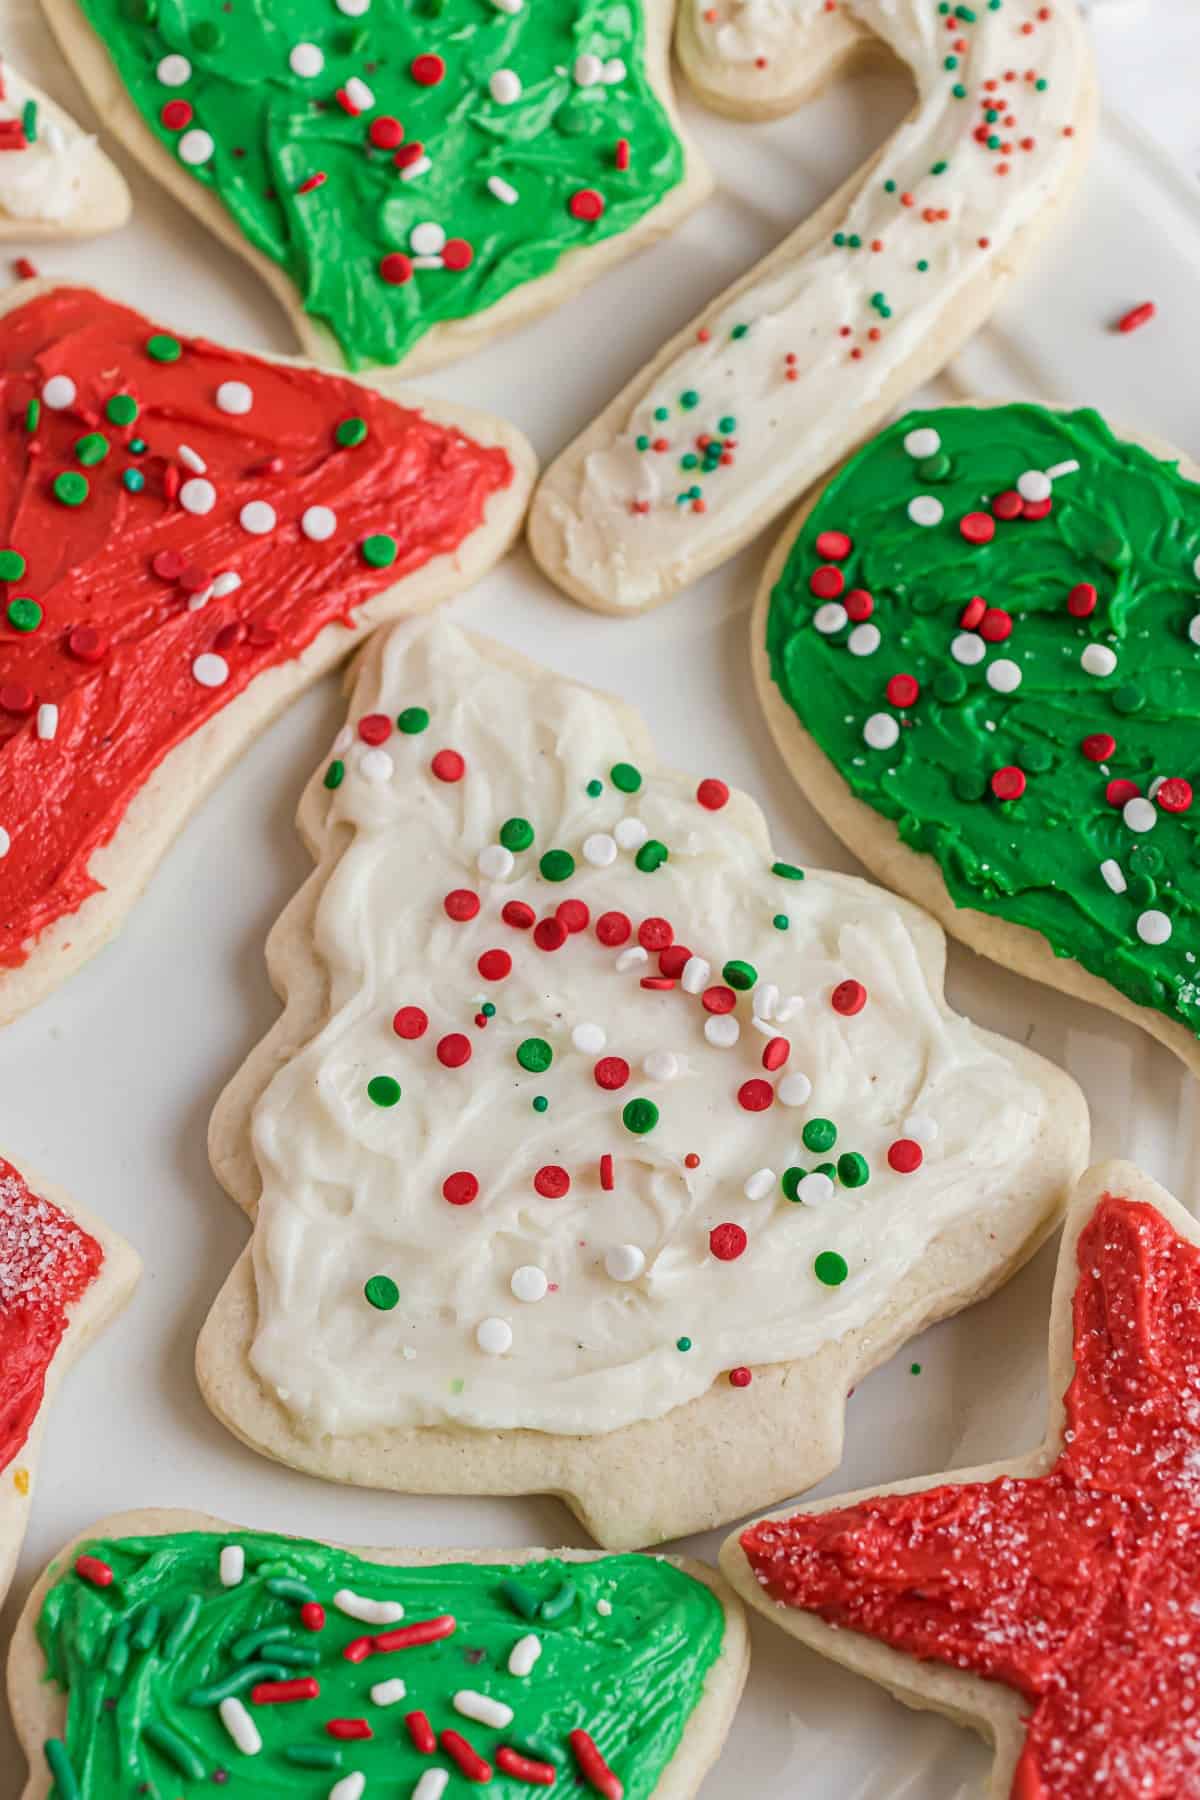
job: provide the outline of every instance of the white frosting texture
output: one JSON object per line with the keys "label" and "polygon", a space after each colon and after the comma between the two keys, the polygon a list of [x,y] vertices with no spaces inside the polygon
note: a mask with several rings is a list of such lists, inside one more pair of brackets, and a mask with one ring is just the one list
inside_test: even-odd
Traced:
{"label": "white frosting texture", "polygon": [[[940,996],[940,933],[922,914],[850,876],[777,874],[759,810],[737,793],[717,811],[698,803],[696,781],[657,769],[645,730],[619,703],[523,665],[440,620],[394,627],[370,691],[355,694],[354,718],[426,707],[429,729],[369,746],[356,726],[334,748],[345,778],[325,796],[326,873],[307,954],[328,994],[328,1022],[276,1072],[254,1110],[252,1140],[263,1186],[253,1242],[259,1320],[250,1360],[264,1383],[314,1437],[429,1423],[593,1434],[665,1413],[740,1366],[801,1358],[875,1318],[944,1227],[988,1212],[1035,1178],[1050,1104],[1028,1063],[948,1009]],[[552,951],[501,917],[505,903],[523,902],[543,921],[565,901],[585,903],[589,922]],[[661,963],[637,943],[646,919],[666,920],[693,958],[672,984],[650,988]],[[731,958],[751,964],[758,978],[711,1013],[703,1001]],[[515,817],[531,823],[536,841],[484,876],[503,826]],[[614,911],[628,916],[632,933],[622,945],[601,942],[596,921]],[[430,1023],[421,1036],[399,1036],[392,1021],[400,1008],[420,1008]],[[919,1168],[900,1174],[887,1160],[897,1139],[924,1150]],[[558,882],[538,871],[546,851],[568,851],[576,871]],[[466,759],[461,780],[437,779],[430,763],[445,748]],[[496,948],[512,955],[505,979],[481,979],[478,958]],[[603,1058],[624,1058],[630,1076],[616,1091],[597,1084]],[[479,897],[474,918],[448,917],[444,896],[463,889]],[[453,1174],[475,1177],[477,1197],[451,1205],[442,1188]],[[651,1130],[630,1130],[624,1108],[635,1099],[659,1109]],[[847,980],[867,990],[860,1011],[838,1011],[831,996]],[[837,1127],[832,1149],[806,1148],[803,1131],[817,1119]],[[549,1068],[529,1070],[517,1053],[532,1038],[553,1051]],[[437,1045],[456,1034],[469,1043],[470,1060],[446,1067]],[[635,860],[647,834],[670,858],[650,872]],[[538,1173],[550,1167],[570,1177],[566,1193],[539,1194]],[[641,772],[635,793],[613,782],[620,763]],[[807,1177],[798,1201],[784,1191],[788,1169]],[[762,1059],[773,1038],[787,1059],[769,1072]],[[380,1275],[386,1283],[382,1311],[365,1290]]]}
{"label": "white frosting texture", "polygon": [[[759,522],[814,480],[856,437],[854,418],[920,353],[931,333],[952,329],[956,299],[986,268],[1004,268],[1016,234],[1055,201],[1077,161],[1071,139],[1092,81],[1086,41],[1073,0],[1005,0],[996,12],[978,0],[969,21],[939,13],[937,0],[841,0],[841,8],[881,37],[914,74],[919,102],[827,236],[799,253],[782,248],[742,293],[704,316],[705,337],[678,353],[591,446],[580,466],[553,467],[538,499],[554,522],[560,553],[573,582],[609,605],[652,605],[690,574],[723,559]],[[834,18],[818,0],[686,0],[693,9],[694,37],[711,56],[710,80],[727,65],[737,98],[751,110],[753,63],[813,59]],[[706,468],[702,438],[731,446],[714,468]]]}
{"label": "white frosting texture", "polygon": [[21,147],[0,147],[0,211],[22,221],[60,223],[80,209],[96,148],[95,139],[83,132],[61,109],[51,110],[6,60],[0,63],[0,134],[11,139],[13,122],[21,123],[30,104],[36,108],[32,140],[27,133]]}

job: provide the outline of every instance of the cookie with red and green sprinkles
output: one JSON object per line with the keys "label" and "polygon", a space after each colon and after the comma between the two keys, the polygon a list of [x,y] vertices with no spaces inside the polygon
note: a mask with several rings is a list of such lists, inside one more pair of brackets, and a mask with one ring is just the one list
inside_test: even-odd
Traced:
{"label": "cookie with red and green sprinkles", "polygon": [[580,266],[598,270],[679,221],[706,193],[709,179],[677,127],[667,70],[670,9],[665,0],[630,0],[620,8],[586,0],[294,0],[285,15],[263,6],[180,8],[145,0],[53,0],[48,9],[64,49],[122,136],[156,175],[254,264],[286,306],[306,349],[351,368],[398,364],[416,353],[423,367],[476,346],[482,335],[545,309],[578,284]]}
{"label": "cookie with red and green sprinkles", "polygon": [[[302,802],[302,829],[319,862],[303,922],[293,908],[274,935],[271,956],[287,982],[325,999],[267,1082],[258,1056],[235,1078],[212,1123],[213,1166],[237,1200],[255,1199],[255,1240],[218,1299],[200,1342],[200,1381],[219,1416],[267,1453],[326,1474],[419,1491],[562,1491],[601,1542],[622,1546],[662,1539],[737,1512],[782,1476],[760,1422],[820,1412],[828,1429],[788,1435],[787,1485],[805,1487],[836,1457],[830,1383],[844,1393],[877,1353],[880,1320],[898,1305],[915,1324],[960,1305],[1016,1263],[1044,1229],[1083,1153],[1083,1102],[1066,1077],[950,1013],[940,995],[941,938],[925,916],[867,885],[774,850],[760,812],[717,773],[673,774],[628,709],[436,621],[381,636],[363,663],[350,712]],[[724,1447],[741,1427],[754,1443],[731,1466]],[[972,1225],[983,1205],[995,1230],[982,1245]]]}
{"label": "cookie with red and green sprinkles", "polygon": [[851,846],[978,950],[1136,1019],[1200,1068],[1200,888],[1193,874],[1197,846],[1193,792],[1200,764],[1200,489],[1178,457],[1121,437],[1094,411],[1063,412],[1022,404],[910,413],[845,464],[782,545],[765,583],[755,623],[761,685],[772,727],[807,791]]}

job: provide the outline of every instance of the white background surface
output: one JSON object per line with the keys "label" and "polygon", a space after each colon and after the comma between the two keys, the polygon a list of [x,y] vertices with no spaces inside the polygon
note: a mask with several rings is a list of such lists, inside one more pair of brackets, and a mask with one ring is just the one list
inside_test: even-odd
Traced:
{"label": "white background surface", "polygon": [[[308,870],[290,821],[297,794],[340,720],[332,679],[281,720],[184,831],[119,940],[51,1000],[0,1036],[0,1146],[61,1182],[139,1246],[147,1271],[130,1311],[73,1371],[48,1423],[31,1529],[0,1635],[5,1642],[35,1572],[64,1540],[106,1512],[144,1504],[195,1505],[243,1523],[367,1543],[498,1545],[583,1543],[572,1517],[551,1500],[426,1502],[328,1487],[261,1460],[226,1435],[205,1410],[192,1380],[193,1343],[208,1306],[245,1238],[244,1220],[213,1182],[204,1153],[207,1115],[221,1085],[277,1014],[261,957],[266,930]],[[1200,136],[1193,78],[1200,54],[1198,0],[1108,0],[1091,9],[1108,113],[1088,192],[1014,302],[950,371],[950,388],[1084,399],[1200,454],[1194,343],[1200,296]],[[836,90],[794,120],[751,129],[692,113],[722,189],[682,231],[553,316],[427,385],[511,415],[546,458],[570,438],[674,328],[813,207],[878,143],[909,104],[901,75]],[[642,706],[665,756],[679,767],[727,776],[764,803],[780,853],[808,863],[855,867],[789,782],[757,713],[748,669],[746,614],[770,535],[727,568],[661,611],[635,623],[600,619],[558,598],[521,553],[456,606],[457,617]],[[909,1713],[766,1628],[756,1629],[752,1680],[725,1757],[704,1788],[704,1800],[730,1800],[751,1790],[768,1800],[956,1800],[978,1790],[987,1755],[948,1723]],[[1015,1451],[1041,1437],[1043,1344],[1052,1255],[1047,1252],[997,1298],[933,1332],[863,1384],[849,1404],[846,1460],[828,1492]],[[950,949],[949,991],[954,1004],[1069,1066],[1092,1098],[1096,1153],[1131,1155],[1190,1204],[1197,1198],[1195,1090],[1167,1053],[1136,1031]],[[37,253],[42,272],[95,281],[168,323],[270,350],[294,349],[277,309],[244,267],[131,167],[137,221],[117,238]],[[88,111],[28,0],[0,0],[0,47],[83,118]],[[0,1717],[0,1800],[16,1800],[22,1767],[6,1718]],[[1154,326],[1126,339],[1105,329],[1119,312],[1148,297],[1161,308]],[[711,1555],[719,1536],[689,1546]]]}

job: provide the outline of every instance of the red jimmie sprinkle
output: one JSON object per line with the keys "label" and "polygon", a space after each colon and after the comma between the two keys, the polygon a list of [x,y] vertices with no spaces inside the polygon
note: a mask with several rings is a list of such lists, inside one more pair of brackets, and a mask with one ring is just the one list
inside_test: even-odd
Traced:
{"label": "red jimmie sprinkle", "polygon": [[1193,790],[1189,781],[1181,777],[1171,777],[1161,783],[1156,791],[1154,798],[1159,807],[1170,813],[1182,813],[1189,810],[1193,801]]}
{"label": "red jimmie sprinkle", "polygon": [[353,1664],[359,1664],[366,1660],[372,1653],[372,1639],[367,1636],[362,1636],[349,1642],[343,1649],[343,1659]]}
{"label": "red jimmie sprinkle", "polygon": [[815,545],[817,555],[827,562],[835,562],[843,560],[849,555],[853,547],[853,539],[844,532],[836,530],[825,530],[818,534]]}
{"label": "red jimmie sprinkle", "polygon": [[604,912],[597,920],[595,928],[597,939],[607,947],[616,947],[626,942],[632,931],[632,922],[624,913],[616,911]]}
{"label": "red jimmie sprinkle", "polygon": [[1020,798],[1026,790],[1026,777],[1023,771],[1014,765],[1009,765],[996,770],[991,777],[990,783],[993,794],[1000,800],[1009,801]]}
{"label": "red jimmie sprinkle", "polygon": [[831,994],[831,1004],[834,1010],[843,1016],[854,1016],[862,1010],[867,1000],[867,990],[861,982],[851,977],[836,985]]}
{"label": "red jimmie sprinkle", "polygon": [[526,903],[514,900],[506,903],[502,909],[501,917],[505,923],[516,929],[527,930],[534,924],[536,916],[533,908]]}
{"label": "red jimmie sprinkle", "polygon": [[908,674],[900,673],[889,678],[886,688],[886,695],[889,702],[896,707],[904,708],[912,706],[919,697],[920,687],[916,678]]}
{"label": "red jimmie sprinkle", "polygon": [[614,154],[614,164],[617,169],[623,171],[628,169],[630,165],[630,145],[628,139],[620,138],[617,143]]}
{"label": "red jimmie sprinkle", "polygon": [[74,1570],[77,1575],[94,1586],[104,1588],[111,1586],[114,1580],[114,1573],[111,1567],[100,1559],[86,1554],[80,1554],[74,1564]]}
{"label": "red jimmie sprinkle", "polygon": [[296,1702],[318,1698],[320,1694],[319,1682],[313,1676],[286,1680],[261,1682],[252,1687],[250,1698],[255,1705],[260,1705]]}
{"label": "red jimmie sprinkle", "polygon": [[723,1261],[734,1261],[745,1252],[748,1242],[747,1234],[743,1227],[735,1223],[728,1222],[717,1225],[710,1231],[709,1242],[711,1254],[717,1259]]}
{"label": "red jimmie sprinkle", "polygon": [[914,1140],[901,1138],[892,1143],[887,1153],[887,1159],[890,1167],[896,1172],[904,1174],[915,1172],[923,1163],[923,1151],[921,1145]]}
{"label": "red jimmie sprinkle", "polygon": [[473,1173],[468,1171],[457,1171],[447,1176],[442,1185],[442,1193],[445,1200],[451,1205],[462,1206],[472,1203],[479,1193],[479,1180]]}
{"label": "red jimmie sprinkle", "polygon": [[1086,735],[1081,742],[1081,749],[1084,756],[1095,763],[1104,762],[1115,753],[1117,746],[1115,737],[1105,731]]}
{"label": "red jimmie sprinkle", "polygon": [[386,1653],[424,1645],[447,1638],[456,1631],[457,1622],[453,1615],[440,1615],[422,1620],[376,1635],[371,1641],[375,1652]]}
{"label": "red jimmie sprinkle", "polygon": [[810,590],[814,596],[823,600],[835,599],[842,594],[845,584],[845,579],[840,569],[831,565],[823,565],[814,570],[809,581]]}
{"label": "red jimmie sprinkle", "polygon": [[492,1780],[493,1771],[491,1765],[482,1758],[459,1732],[446,1728],[440,1733],[438,1741],[441,1747],[454,1762],[465,1777],[469,1780],[480,1783]]}
{"label": "red jimmie sprinkle", "polygon": [[432,1754],[436,1747],[436,1738],[426,1714],[422,1711],[415,1711],[405,1715],[404,1722],[412,1742],[418,1752],[425,1755]]}
{"label": "red jimmie sprinkle", "polygon": [[762,1055],[762,1066],[770,1072],[775,1072],[785,1064],[790,1056],[791,1044],[789,1039],[783,1036],[777,1036],[770,1039],[765,1046]]}
{"label": "red jimmie sprinkle", "polygon": [[568,899],[563,901],[556,907],[555,918],[568,933],[574,934],[586,929],[590,919],[590,910],[586,903],[578,899]]}
{"label": "red jimmie sprinkle", "polygon": [[374,1734],[368,1721],[364,1718],[342,1718],[326,1721],[326,1733],[333,1738],[347,1741],[372,1739]]}
{"label": "red jimmie sprinkle", "polygon": [[386,714],[377,713],[363,716],[358,723],[358,734],[363,741],[372,746],[377,746],[387,741],[392,732],[392,722]]}
{"label": "red jimmie sprinkle", "polygon": [[760,1078],[753,1078],[746,1081],[739,1087],[737,1096],[739,1104],[745,1111],[760,1112],[769,1108],[774,1099],[774,1091],[770,1083]]}
{"label": "red jimmie sprinkle", "polygon": [[300,1611],[300,1618],[302,1626],[307,1630],[314,1633],[319,1632],[324,1628],[326,1621],[325,1608],[318,1602],[312,1601],[302,1604]]}
{"label": "red jimmie sprinkle", "polygon": [[320,188],[327,181],[327,175],[325,171],[316,171],[298,185],[295,191],[298,195],[303,195]]}
{"label": "red jimmie sprinkle", "polygon": [[612,1191],[614,1187],[614,1165],[612,1153],[603,1153],[600,1158],[599,1170],[601,1186],[604,1191]]}
{"label": "red jimmie sprinkle", "polygon": [[478,972],[483,979],[493,982],[503,980],[512,972],[512,957],[508,951],[501,949],[490,949],[481,954],[477,962]]}
{"label": "red jimmie sprinkle", "polygon": [[501,1746],[496,1753],[496,1763],[501,1770],[515,1778],[529,1784],[551,1786],[555,1784],[557,1771],[554,1765],[534,1760],[507,1746]]}
{"label": "red jimmie sprinkle", "polygon": [[465,760],[460,753],[452,749],[441,749],[432,757],[430,765],[432,772],[437,779],[446,783],[455,783],[462,779],[466,767]]}
{"label": "red jimmie sprinkle", "polygon": [[623,1800],[624,1791],[623,1784],[607,1764],[590,1735],[584,1730],[577,1728],[570,1732],[568,1741],[580,1772],[589,1785],[606,1800]]}
{"label": "red jimmie sprinkle", "polygon": [[479,913],[481,904],[478,895],[468,889],[454,889],[445,896],[443,903],[444,909],[448,917],[457,922],[465,922],[471,920]]}
{"label": "red jimmie sprinkle", "polygon": [[1147,301],[1136,306],[1121,316],[1116,325],[1118,333],[1127,334],[1140,328],[1151,321],[1157,315],[1155,302]]}
{"label": "red jimmie sprinkle", "polygon": [[607,1056],[599,1059],[594,1067],[593,1073],[596,1084],[601,1088],[608,1091],[617,1091],[628,1081],[630,1074],[630,1065],[624,1058],[617,1056]]}
{"label": "red jimmie sprinkle", "polygon": [[538,922],[534,928],[533,937],[535,945],[540,950],[548,953],[560,950],[568,938],[568,929],[565,923],[557,917],[549,917]]}
{"label": "red jimmie sprinkle", "polygon": [[570,1176],[565,1169],[557,1165],[545,1165],[536,1172],[533,1183],[536,1192],[542,1197],[558,1199],[564,1197],[570,1187]]}

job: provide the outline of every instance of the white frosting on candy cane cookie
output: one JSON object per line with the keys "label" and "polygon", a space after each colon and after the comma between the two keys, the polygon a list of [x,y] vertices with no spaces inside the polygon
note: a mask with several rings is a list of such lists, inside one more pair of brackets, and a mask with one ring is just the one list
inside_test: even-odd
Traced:
{"label": "white frosting on candy cane cookie", "polygon": [[57,107],[50,117],[45,101],[6,61],[0,63],[0,210],[21,221],[59,223],[69,218],[81,205],[97,152],[96,142]]}
{"label": "white frosting on candy cane cookie", "polygon": [[639,609],[656,603],[727,556],[868,431],[909,387],[937,369],[1001,297],[1003,278],[1070,187],[1091,134],[1092,78],[1086,38],[1073,0],[981,0],[955,7],[928,0],[843,0],[835,18],[819,0],[684,0],[688,70],[717,96],[725,69],[730,109],[755,113],[753,72],[760,64],[778,89],[778,66],[802,71],[836,30],[847,45],[846,14],[879,36],[913,70],[918,106],[867,172],[835,199],[833,215],[805,226],[703,315],[550,467],[535,500],[530,533],[538,560],[577,598],[605,609]]}
{"label": "white frosting on candy cane cookie", "polygon": [[800,1358],[874,1319],[946,1227],[991,1212],[1036,1182],[1052,1105],[1033,1060],[950,1012],[940,995],[940,938],[925,916],[860,880],[775,863],[758,809],[714,778],[701,783],[658,769],[643,727],[616,702],[522,663],[440,621],[392,631],[353,729],[339,735],[322,794],[323,885],[304,949],[329,996],[328,1021],[281,1065],[256,1103],[251,1138],[262,1181],[253,1248],[259,1314],[251,1364],[304,1430],[318,1436],[439,1422],[588,1434],[659,1416],[745,1365]]}

